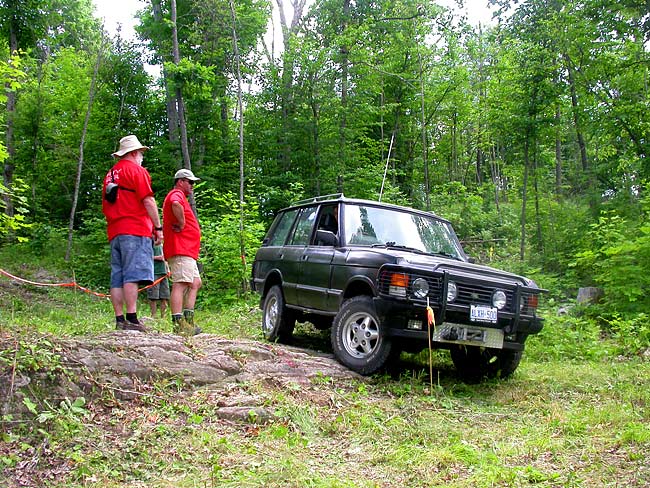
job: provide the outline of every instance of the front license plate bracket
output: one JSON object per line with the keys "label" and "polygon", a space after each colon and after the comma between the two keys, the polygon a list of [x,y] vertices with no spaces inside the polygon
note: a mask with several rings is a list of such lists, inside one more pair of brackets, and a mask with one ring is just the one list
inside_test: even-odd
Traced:
{"label": "front license plate bracket", "polygon": [[461,344],[480,346],[491,348],[502,349],[504,340],[504,330],[477,326],[449,323],[445,323],[439,326],[436,326],[433,332],[432,340],[438,342]]}

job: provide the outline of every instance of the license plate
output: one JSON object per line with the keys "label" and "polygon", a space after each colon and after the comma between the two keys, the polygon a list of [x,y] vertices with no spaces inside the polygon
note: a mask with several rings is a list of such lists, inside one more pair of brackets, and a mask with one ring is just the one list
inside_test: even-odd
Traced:
{"label": "license plate", "polygon": [[471,305],[470,310],[470,320],[474,322],[497,323],[497,309],[493,307],[484,306],[480,305]]}

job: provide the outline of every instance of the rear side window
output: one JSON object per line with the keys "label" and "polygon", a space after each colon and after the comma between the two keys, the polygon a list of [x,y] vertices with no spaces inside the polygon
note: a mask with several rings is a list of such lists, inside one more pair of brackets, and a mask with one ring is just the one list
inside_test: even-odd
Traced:
{"label": "rear side window", "polygon": [[273,226],[266,245],[271,246],[282,246],[286,241],[298,211],[295,210],[285,212],[278,216],[278,222]]}
{"label": "rear side window", "polygon": [[302,209],[302,211],[298,219],[293,237],[291,241],[291,245],[307,245],[309,241],[316,217],[317,207],[307,207]]}

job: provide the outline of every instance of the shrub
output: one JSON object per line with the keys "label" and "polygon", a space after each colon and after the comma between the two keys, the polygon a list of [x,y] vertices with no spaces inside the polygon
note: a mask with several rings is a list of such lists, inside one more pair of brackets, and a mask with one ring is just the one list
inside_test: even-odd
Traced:
{"label": "shrub", "polygon": [[[247,287],[250,274],[247,261],[252,259],[263,238],[265,227],[259,220],[256,205],[252,204],[245,205],[243,236],[240,227],[239,201],[231,195],[228,200],[229,212],[214,220],[202,222],[202,243],[201,262],[203,266],[203,279],[204,285],[202,293],[204,303],[226,304],[235,301],[241,297]],[[245,250],[243,256],[241,249],[243,239]]]}

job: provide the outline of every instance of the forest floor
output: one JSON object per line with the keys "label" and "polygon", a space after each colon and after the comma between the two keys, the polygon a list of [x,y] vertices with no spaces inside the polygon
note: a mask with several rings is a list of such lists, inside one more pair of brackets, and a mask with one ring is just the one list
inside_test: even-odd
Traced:
{"label": "forest floor", "polygon": [[363,378],[342,367],[332,357],[327,334],[305,324],[297,325],[295,345],[288,346],[263,342],[259,329],[260,312],[251,301],[213,312],[203,310],[196,312],[206,333],[187,339],[171,334],[168,320],[150,319],[151,333],[113,331],[107,302],[66,290],[45,290],[0,279],[0,397],[3,409],[0,430],[0,485],[10,487],[36,486],[69,487],[503,487],[650,487],[650,362],[646,356],[613,356],[597,353],[601,340],[549,314],[544,334],[530,339],[522,364],[511,379],[468,384],[459,380],[445,351],[416,355],[403,355],[400,363],[386,373]]}

